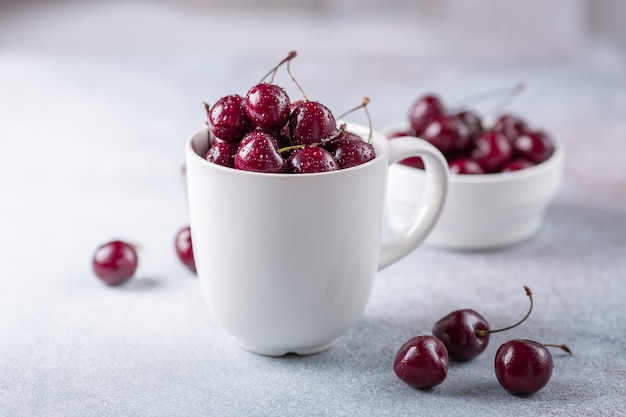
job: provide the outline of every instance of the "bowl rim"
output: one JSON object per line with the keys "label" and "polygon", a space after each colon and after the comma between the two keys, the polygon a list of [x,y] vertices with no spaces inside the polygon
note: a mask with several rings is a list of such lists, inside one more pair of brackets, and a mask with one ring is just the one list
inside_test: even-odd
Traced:
{"label": "bowl rim", "polygon": [[[473,175],[469,174],[452,174],[448,176],[451,183],[471,184],[490,183],[497,183],[518,180],[522,180],[529,177],[539,176],[558,167],[563,162],[565,151],[562,142],[554,137],[550,137],[555,146],[554,151],[549,158],[542,162],[533,166],[516,171],[478,174]],[[392,132],[396,133],[400,130],[406,130],[409,124],[407,120],[406,122],[398,122],[387,126],[379,130],[385,137]],[[399,163],[394,164],[394,168],[402,170],[406,174],[413,173],[417,175],[425,175],[425,171],[421,169]],[[414,137],[421,139],[417,136],[407,135],[407,137]]]}

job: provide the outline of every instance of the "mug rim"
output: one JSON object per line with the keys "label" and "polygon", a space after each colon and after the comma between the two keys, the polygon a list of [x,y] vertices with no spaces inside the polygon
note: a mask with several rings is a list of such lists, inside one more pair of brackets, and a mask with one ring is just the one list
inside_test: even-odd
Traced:
{"label": "mug rim", "polygon": [[[186,148],[199,163],[214,169],[237,173],[236,175],[245,175],[286,178],[300,178],[304,177],[309,178],[320,176],[339,175],[343,172],[352,172],[361,169],[366,169],[367,167],[378,163],[389,155],[389,145],[388,140],[384,134],[376,129],[372,129],[372,144],[375,148],[376,154],[375,158],[362,164],[333,171],[310,173],[269,173],[254,171],[246,171],[224,166],[210,162],[200,155],[195,149],[194,144],[197,139],[200,135],[206,135],[208,139],[210,133],[208,126],[192,135],[186,142]],[[363,132],[369,132],[369,127],[355,123],[337,120],[337,126],[346,123],[346,130],[358,135],[363,139]]]}

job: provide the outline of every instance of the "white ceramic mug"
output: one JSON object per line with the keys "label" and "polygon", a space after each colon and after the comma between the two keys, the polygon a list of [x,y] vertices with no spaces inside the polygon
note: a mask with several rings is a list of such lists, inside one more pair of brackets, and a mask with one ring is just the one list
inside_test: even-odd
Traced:
{"label": "white ceramic mug", "polygon": [[[372,131],[372,142],[377,155],[375,159],[359,166],[332,172],[308,174],[272,174],[241,171],[210,163],[203,158],[209,146],[208,130],[202,130],[186,143],[186,163],[189,211],[195,262],[204,297],[213,319],[247,350],[264,355],[279,356],[287,353],[310,354],[326,350],[360,318],[366,306],[377,271],[407,255],[425,239],[439,217],[447,192],[448,168],[445,159],[437,149],[424,141],[416,138],[396,139],[390,143],[380,132]],[[412,219],[402,230],[383,242],[385,197],[388,165],[415,154],[425,159],[428,176],[427,190]],[[347,130],[365,137],[370,133],[368,127],[347,123]]]}

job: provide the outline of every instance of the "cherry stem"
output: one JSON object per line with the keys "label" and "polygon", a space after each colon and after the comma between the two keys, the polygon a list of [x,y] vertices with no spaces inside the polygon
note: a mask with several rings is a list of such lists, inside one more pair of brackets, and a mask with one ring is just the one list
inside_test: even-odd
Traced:
{"label": "cherry stem", "polygon": [[481,329],[476,331],[477,337],[483,337],[489,334],[494,333],[505,331],[513,328],[518,326],[524,322],[530,315],[532,311],[533,307],[533,298],[532,293],[529,287],[525,286],[524,287],[526,294],[529,298],[530,302],[530,306],[528,311],[522,319],[516,323],[507,327],[494,330],[483,330]]}
{"label": "cherry stem", "polygon": [[349,114],[359,109],[363,108],[367,116],[369,129],[369,134],[367,142],[371,144],[372,133],[373,129],[372,128],[372,123],[370,114],[367,108],[368,103],[369,104],[370,100],[368,97],[364,97],[360,105],[357,106],[345,112],[340,116],[339,115],[338,119],[342,119],[343,118]]}
{"label": "cherry stem", "polygon": [[[291,60],[290,58],[287,62],[287,72],[290,77],[301,93],[302,94],[305,101],[309,101],[308,97],[302,88],[293,75],[290,70],[290,64]],[[296,56],[296,52],[292,51],[294,57]]]}
{"label": "cherry stem", "polygon": [[564,351],[568,353],[569,355],[573,355],[573,354],[570,348],[565,344],[544,344],[544,346],[554,347],[559,348]]}
{"label": "cherry stem", "polygon": [[506,93],[505,98],[495,107],[486,114],[490,114],[503,107],[509,103],[512,99],[524,90],[526,86],[524,81],[522,81],[512,87],[499,88],[494,90],[488,91],[464,98],[453,103],[451,107],[458,107],[462,104],[469,102],[473,102],[481,100],[489,99],[495,96],[499,97]]}
{"label": "cherry stem", "polygon": [[297,55],[296,51],[290,51],[286,57],[282,60],[271,70],[263,77],[259,83],[262,83],[271,73],[272,77],[270,81],[271,82],[273,82],[278,69],[278,68],[286,62],[289,63],[292,59],[296,57]]}
{"label": "cherry stem", "polygon": [[[332,136],[322,141],[311,144],[307,146],[320,146],[331,142],[337,139],[340,135],[346,128],[346,124],[343,122]],[[281,153],[302,148],[308,145],[304,144],[299,144],[295,145],[288,146],[278,149],[278,152]]]}

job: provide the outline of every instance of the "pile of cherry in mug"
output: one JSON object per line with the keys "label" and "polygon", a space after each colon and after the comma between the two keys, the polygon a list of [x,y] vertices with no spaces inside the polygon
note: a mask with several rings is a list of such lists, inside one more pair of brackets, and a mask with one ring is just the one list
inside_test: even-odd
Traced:
{"label": "pile of cherry in mug", "polygon": [[[418,98],[410,109],[408,119],[408,129],[400,130],[387,134],[390,139],[406,135],[419,137],[427,141],[439,149],[447,159],[452,174],[483,174],[516,171],[539,164],[547,160],[554,152],[554,142],[545,131],[531,128],[527,122],[518,116],[506,113],[501,114],[490,127],[485,126],[484,119],[478,116],[476,112],[466,109],[454,111],[446,108],[438,96],[433,94],[427,94]],[[403,164],[418,168],[424,168],[421,158],[413,157],[402,161]]]}

